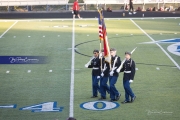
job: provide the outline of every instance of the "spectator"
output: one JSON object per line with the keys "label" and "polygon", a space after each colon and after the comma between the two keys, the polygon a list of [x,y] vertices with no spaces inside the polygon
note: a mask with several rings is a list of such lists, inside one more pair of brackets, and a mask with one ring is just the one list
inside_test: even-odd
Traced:
{"label": "spectator", "polygon": [[176,10],[179,11],[180,11],[180,7]]}
{"label": "spectator", "polygon": [[168,11],[173,11],[173,6],[170,6]]}
{"label": "spectator", "polygon": [[137,10],[138,11],[142,11],[142,10],[139,6]]}
{"label": "spectator", "polygon": [[112,10],[109,6],[107,9],[107,12],[112,12]]}
{"label": "spectator", "polygon": [[81,18],[79,14],[79,9],[80,9],[78,4],[78,0],[75,0],[73,6],[73,17],[74,19],[77,15],[79,19],[80,18]]}
{"label": "spectator", "polygon": [[156,10],[155,6],[152,10],[152,11],[156,11]]}
{"label": "spectator", "polygon": [[125,9],[125,10],[129,10],[129,8],[128,4],[126,4]]}
{"label": "spectator", "polygon": [[162,7],[158,10],[160,11],[164,11],[163,7]]}

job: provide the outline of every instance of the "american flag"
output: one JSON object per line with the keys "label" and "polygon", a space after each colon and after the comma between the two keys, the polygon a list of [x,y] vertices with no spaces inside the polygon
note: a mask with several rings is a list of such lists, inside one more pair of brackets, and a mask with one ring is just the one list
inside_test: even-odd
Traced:
{"label": "american flag", "polygon": [[104,21],[103,14],[100,10],[99,12],[99,20],[98,18],[99,24],[99,36],[100,40],[103,40],[103,30],[107,31],[106,30],[106,28],[104,29],[105,26]]}
{"label": "american flag", "polygon": [[106,60],[109,64],[111,62],[111,58],[109,46],[108,41],[107,35],[106,28],[103,15],[103,12],[99,10],[99,20],[98,18],[99,24],[99,34],[100,40],[104,41],[103,42],[104,50],[104,54],[105,62]]}

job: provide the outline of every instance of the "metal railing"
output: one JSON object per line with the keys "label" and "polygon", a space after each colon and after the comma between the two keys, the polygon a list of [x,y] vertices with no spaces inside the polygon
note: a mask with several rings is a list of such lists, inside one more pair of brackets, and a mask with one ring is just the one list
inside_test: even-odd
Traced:
{"label": "metal railing", "polygon": [[[125,4],[129,3],[129,0],[84,0],[84,3],[87,4],[122,4],[127,3]],[[133,3],[136,4],[148,4],[163,3],[180,3],[180,0],[133,0]]]}
{"label": "metal railing", "polygon": [[0,0],[0,6],[21,6],[36,5],[67,5],[69,1],[70,0]]}

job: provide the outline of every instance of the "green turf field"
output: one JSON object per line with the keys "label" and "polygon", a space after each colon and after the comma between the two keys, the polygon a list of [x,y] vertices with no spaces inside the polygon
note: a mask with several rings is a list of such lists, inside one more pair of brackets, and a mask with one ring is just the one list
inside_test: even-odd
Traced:
{"label": "green turf field", "polygon": [[[46,64],[23,64],[19,65],[13,64],[0,64],[0,120],[66,120],[70,113],[78,120],[158,120],[180,120],[180,93],[179,95],[180,87],[180,70],[176,67],[180,65],[180,56],[174,54],[168,51],[167,47],[173,44],[178,48],[179,42],[173,43],[158,43],[162,48],[161,50],[155,43],[150,44],[144,42],[149,42],[176,38],[176,40],[180,39],[180,18],[152,19],[147,19],[117,19],[105,19],[110,47],[113,47],[117,49],[117,54],[124,60],[124,51],[130,51],[137,47],[136,51],[133,53],[132,58],[135,60],[137,69],[135,79],[131,86],[137,97],[134,103],[130,104],[120,104],[125,99],[122,81],[123,74],[121,73],[116,86],[122,95],[119,101],[115,102],[120,105],[119,108],[101,111],[86,110],[81,108],[80,104],[91,101],[97,102],[98,98],[90,98],[92,94],[91,81],[91,69],[84,68],[84,64],[88,62],[94,49],[99,49],[98,28],[98,23],[96,19],[84,19],[75,21],[74,30],[75,49],[78,53],[74,52],[76,57],[72,58],[72,36],[73,20],[58,19],[48,20],[43,19],[39,20],[0,20],[0,56],[47,56],[49,62]],[[70,101],[70,92],[74,93],[73,101]],[[40,111],[36,112],[32,112],[32,109],[37,110],[37,106]],[[74,70],[71,69],[73,59],[74,61]],[[52,111],[49,112],[43,112],[44,108]],[[70,90],[72,87],[72,81],[74,81],[74,89]],[[97,106],[101,109],[103,105],[99,103]],[[169,56],[169,58],[162,50],[163,48]],[[73,106],[70,106],[70,102],[74,102]],[[17,105],[15,108],[9,106]],[[73,70],[75,74],[71,74]],[[109,95],[107,100],[109,100]],[[74,111],[72,112],[72,107]]]}

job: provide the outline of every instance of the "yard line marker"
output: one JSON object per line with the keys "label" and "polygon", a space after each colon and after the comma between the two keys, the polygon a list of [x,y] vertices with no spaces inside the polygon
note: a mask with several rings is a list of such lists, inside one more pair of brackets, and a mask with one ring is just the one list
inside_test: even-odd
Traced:
{"label": "yard line marker", "polygon": [[10,71],[6,71],[7,75]]}
{"label": "yard line marker", "polygon": [[52,72],[52,70],[49,70],[49,72]]}
{"label": "yard line marker", "polygon": [[0,106],[0,108],[16,108],[17,105],[2,105],[4,106]]}
{"label": "yard line marker", "polygon": [[68,50],[74,49],[75,50],[79,49],[77,48],[68,48]]}
{"label": "yard line marker", "polygon": [[70,104],[69,107],[70,105],[69,112],[69,117],[73,117],[74,115],[74,67],[75,55],[74,51],[75,43],[75,19],[73,19],[72,26],[72,57],[71,61],[72,59],[71,64],[71,76],[70,91]]}
{"label": "yard line marker", "polygon": [[63,25],[62,27],[65,28],[70,26]]}
{"label": "yard line marker", "polygon": [[45,37],[44,35],[43,37]]}
{"label": "yard line marker", "polygon": [[160,70],[160,68],[158,67],[155,68],[158,70]]}
{"label": "yard line marker", "polygon": [[178,33],[173,33],[176,34]]}
{"label": "yard line marker", "polygon": [[60,26],[54,26],[52,27],[58,28]]}
{"label": "yard line marker", "polygon": [[88,34],[87,36],[89,36]]}
{"label": "yard line marker", "polygon": [[[168,54],[160,44],[156,43],[155,43],[167,56],[175,65],[175,67],[176,65],[179,70],[180,70],[180,67],[176,61]],[[149,35],[137,24],[131,19],[130,19],[133,24],[134,22],[134,25],[140,29],[145,35],[151,39],[151,41],[155,42],[155,40]]]}
{"label": "yard line marker", "polygon": [[116,34],[117,36],[119,35],[117,34]]}
{"label": "yard line marker", "polygon": [[139,70],[137,67],[136,70]]}
{"label": "yard line marker", "polygon": [[27,36],[30,37],[32,36]]}
{"label": "yard line marker", "polygon": [[29,73],[32,71],[30,70],[26,71]]}
{"label": "yard line marker", "polygon": [[14,22],[4,33],[0,36],[1,39],[13,26],[19,21]]}

